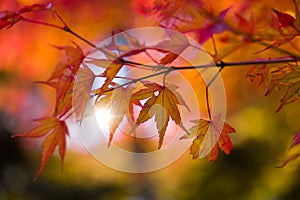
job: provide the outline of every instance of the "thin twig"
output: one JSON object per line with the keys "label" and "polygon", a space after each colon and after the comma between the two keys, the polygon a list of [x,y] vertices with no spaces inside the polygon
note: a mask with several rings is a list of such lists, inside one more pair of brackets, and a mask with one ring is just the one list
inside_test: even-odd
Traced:
{"label": "thin twig", "polygon": [[65,27],[64,30],[65,31],[70,33],[79,39],[86,43],[92,47],[96,49],[100,49],[98,48],[97,47],[97,46],[83,37],[78,34],[72,30],[68,27]]}
{"label": "thin twig", "polygon": [[64,30],[64,28],[65,27],[54,24],[49,23],[36,20],[26,18],[22,17],[21,19],[26,22],[27,22],[39,25],[46,26],[59,29],[62,30]]}

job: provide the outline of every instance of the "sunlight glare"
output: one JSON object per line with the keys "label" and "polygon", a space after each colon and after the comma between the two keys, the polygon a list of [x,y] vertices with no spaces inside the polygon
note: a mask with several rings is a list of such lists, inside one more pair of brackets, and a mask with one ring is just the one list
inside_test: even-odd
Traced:
{"label": "sunlight glare", "polygon": [[105,132],[109,130],[109,123],[112,117],[111,114],[111,110],[109,109],[103,109],[95,108],[95,114],[98,124],[100,127],[100,128],[104,130]]}

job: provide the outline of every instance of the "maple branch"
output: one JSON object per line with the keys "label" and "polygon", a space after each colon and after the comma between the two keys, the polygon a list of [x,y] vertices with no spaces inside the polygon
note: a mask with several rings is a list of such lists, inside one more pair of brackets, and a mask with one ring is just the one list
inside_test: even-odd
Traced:
{"label": "maple branch", "polygon": [[63,30],[71,34],[81,40],[86,43],[90,46],[98,50],[100,50],[97,46],[83,37],[78,34],[72,30],[69,28],[71,27],[65,26]]}
{"label": "maple branch", "polygon": [[195,66],[189,66],[171,67],[175,70],[183,70],[196,69],[200,69],[212,67],[236,67],[248,65],[270,64],[275,64],[284,63],[295,62],[300,61],[300,57],[289,57],[285,58],[280,58],[264,60],[253,60],[234,62],[221,62],[214,64],[210,64]]}
{"label": "maple branch", "polygon": [[[207,85],[207,87],[209,87],[219,74],[225,67],[234,67],[251,65],[266,64],[275,64],[282,63],[295,62],[300,61],[300,57],[289,57],[287,58],[274,59],[262,60],[254,60],[235,62],[222,62],[222,61],[218,63],[209,64],[194,66],[179,66],[181,67],[172,66],[166,67],[168,66],[160,65],[157,66],[153,65],[143,64],[135,62],[122,59],[123,63],[126,64],[138,65],[141,66],[156,69],[166,69],[153,74],[152,74],[131,80],[125,83],[109,89],[103,92],[108,92],[137,82],[143,80],[164,74],[165,75],[172,72],[172,71],[183,70],[201,69],[213,67],[220,67],[219,71],[218,71]],[[91,97],[98,95],[98,93],[94,93]]]}
{"label": "maple branch", "polygon": [[213,77],[209,82],[207,85],[207,87],[211,87],[210,86],[218,76],[224,68],[225,67],[225,63],[221,61],[220,63],[220,67],[219,70]]}
{"label": "maple branch", "polygon": [[284,63],[295,62],[300,61],[300,57],[296,56],[296,57],[291,56],[293,57],[279,58],[265,60],[261,59],[262,60],[250,60],[246,61],[230,62],[226,62],[220,61],[222,62],[208,64],[193,66],[173,66],[155,65],[144,64],[130,61],[126,60],[123,60],[125,64],[127,63],[141,66],[156,69],[163,69],[170,68],[173,70],[182,70],[201,69],[215,67],[221,67],[219,68],[230,67],[236,67],[250,65],[269,64],[275,64]]}
{"label": "maple branch", "polygon": [[[219,71],[215,74],[206,87],[208,88],[214,81],[220,73],[225,67],[230,67],[245,66],[249,65],[268,64],[275,64],[282,63],[295,62],[300,61],[300,57],[290,57],[286,58],[280,58],[264,60],[254,60],[235,62],[224,62],[222,61],[218,63],[209,64],[196,66],[182,66],[178,67],[174,66],[169,66],[169,67],[162,65],[158,65],[158,66],[139,63],[122,59],[123,64],[136,65],[154,69],[166,69],[153,74],[152,74],[131,80],[125,83],[109,89],[104,92],[104,93],[116,89],[135,83],[139,81],[161,75],[165,75],[164,78],[165,81],[165,76],[173,71],[182,70],[200,69],[214,67],[220,67]],[[96,93],[91,96],[95,96],[99,94],[98,93]],[[207,102],[207,105],[209,110],[209,102]],[[210,116],[210,109],[209,111],[208,109],[208,111]]]}
{"label": "maple branch", "polygon": [[64,24],[64,26],[60,26],[58,25],[45,22],[31,19],[26,18],[22,17],[22,19],[23,21],[39,25],[41,25],[54,28],[61,30],[62,30],[71,34],[92,47],[99,50],[96,45],[86,39],[70,29],[60,17],[60,19]]}
{"label": "maple branch", "polygon": [[46,26],[54,28],[61,30],[62,30],[71,34],[76,37],[82,41],[86,43],[90,46],[98,50],[101,50],[94,44],[88,40],[72,30],[71,29],[64,20],[58,13],[59,12],[54,11],[55,14],[63,25],[64,26],[61,26],[54,24],[41,21],[30,19],[26,18],[22,16],[21,20],[23,20],[23,21],[35,24],[40,25]]}

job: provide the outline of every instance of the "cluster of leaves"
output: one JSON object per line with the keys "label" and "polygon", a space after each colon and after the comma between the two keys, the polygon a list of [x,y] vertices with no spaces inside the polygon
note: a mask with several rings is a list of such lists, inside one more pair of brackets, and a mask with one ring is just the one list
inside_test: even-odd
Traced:
{"label": "cluster of leaves", "polygon": [[[187,134],[181,138],[193,138],[193,142],[190,148],[190,152],[194,159],[205,156],[209,162],[217,160],[219,147],[226,155],[232,151],[232,144],[228,135],[236,130],[227,123],[222,123],[217,119],[211,118],[207,85],[206,90],[206,101],[209,119],[197,119],[192,121],[193,125],[188,131],[183,124],[181,116],[180,107],[189,110],[183,98],[176,90],[178,86],[166,82],[166,76],[173,71],[182,69],[171,65],[179,56],[182,51],[190,46],[187,36],[177,37],[169,33],[166,40],[152,46],[147,46],[125,32],[119,34],[125,42],[120,44],[115,35],[109,44],[100,48],[72,31],[53,8],[51,4],[44,5],[35,4],[20,9],[16,12],[4,11],[0,12],[0,29],[9,28],[19,21],[24,21],[56,28],[70,33],[87,43],[97,52],[102,54],[104,58],[89,58],[77,44],[70,46],[56,46],[58,50],[65,52],[65,59],[58,64],[49,79],[41,83],[49,85],[56,90],[56,102],[53,115],[48,118],[37,119],[39,125],[28,133],[15,135],[19,137],[27,137],[34,138],[46,136],[43,145],[41,164],[36,176],[37,178],[57,146],[63,162],[66,148],[66,137],[69,131],[66,122],[69,116],[74,114],[80,122],[90,114],[87,110],[88,102],[92,100],[95,107],[104,107],[111,110],[112,118],[110,125],[110,134],[109,145],[112,141],[113,137],[124,118],[132,125],[132,133],[140,125],[154,117],[159,138],[158,148],[162,147],[165,135],[170,121],[174,121],[176,125],[183,129]],[[269,25],[273,31],[271,35],[263,35],[253,17],[246,18],[236,13],[236,24],[229,23],[226,19],[232,7],[228,7],[217,14],[200,0],[187,1],[183,0],[155,0],[153,4],[141,7],[143,13],[155,17],[160,26],[170,28],[188,35],[192,35],[201,45],[211,40],[214,53],[209,53],[216,63],[220,63],[221,70],[227,65],[223,62],[223,58],[231,54],[242,46],[259,43],[265,47],[262,51],[274,49],[288,56],[289,60],[299,61],[299,56],[279,48],[284,44],[291,43],[300,33],[300,17],[299,10],[295,0],[296,18],[288,14],[273,10],[278,22],[276,26]],[[295,62],[281,66],[270,66],[266,64],[252,67],[247,74],[250,79],[260,78],[259,85],[264,84],[267,89],[265,94],[270,94],[274,89],[287,88],[277,111],[281,111],[282,107],[297,100],[299,96],[300,86],[299,65]],[[50,11],[62,22],[63,26],[32,20],[24,17],[23,14],[38,11]],[[136,78],[120,76],[120,71],[129,67],[150,70],[151,75]],[[239,35],[238,45],[234,45],[224,48],[217,47],[214,36],[228,31],[232,36],[227,36],[226,41],[235,41]],[[155,65],[148,65],[136,62],[134,58],[140,55],[147,56]],[[144,79],[163,75],[163,83],[151,82]],[[98,75],[90,68],[89,63],[102,70]],[[299,144],[299,134],[293,141],[292,147]],[[96,79],[102,80],[102,85],[94,87],[94,83]],[[160,59],[156,59],[152,51],[163,55]],[[140,107],[139,113],[135,113],[134,107]],[[126,80],[125,83],[118,83],[118,79]],[[282,62],[285,58],[275,58]],[[142,88],[136,86],[141,83]],[[286,163],[293,159],[289,158]],[[299,48],[294,48],[299,52]]]}
{"label": "cluster of leaves", "polygon": [[[265,95],[269,95],[275,90],[284,90],[284,94],[276,111],[277,113],[285,106],[298,100],[300,95],[300,83],[299,64],[298,64],[300,49],[296,42],[292,42],[300,37],[300,13],[296,0],[293,0],[295,8],[295,16],[273,9],[272,10],[277,20],[276,24],[267,24],[268,32],[259,25],[259,21],[256,21],[253,15],[247,18],[239,13],[235,13],[236,23],[234,24],[226,20],[226,16],[232,7],[232,5],[221,11],[218,15],[214,15],[214,11],[202,2],[197,0],[193,1],[175,0],[177,1],[162,0],[160,1],[154,1],[152,5],[148,5],[142,9],[144,14],[152,16],[156,18],[160,26],[177,30],[186,33],[193,33],[198,41],[201,45],[211,39],[214,51],[211,55],[216,62],[233,53],[241,47],[246,45],[257,44],[265,46],[264,50],[255,53],[260,53],[270,49],[274,50],[286,56],[273,59],[273,61],[280,63],[286,59],[295,59],[294,64],[272,65],[266,63],[254,66],[249,69],[247,76],[250,80],[259,79],[259,85],[263,85],[266,88]],[[238,45],[227,43],[224,49],[217,47],[214,36],[225,32],[232,35],[227,37],[225,41],[234,41],[236,36],[241,36],[241,40]],[[282,45],[290,44],[297,54],[288,51],[280,48]],[[284,162],[286,164],[290,161],[298,157],[299,154],[294,154]],[[298,134],[293,141],[292,147],[298,144]],[[197,151],[197,147],[194,147],[193,151]],[[258,57],[257,61],[263,60]]]}

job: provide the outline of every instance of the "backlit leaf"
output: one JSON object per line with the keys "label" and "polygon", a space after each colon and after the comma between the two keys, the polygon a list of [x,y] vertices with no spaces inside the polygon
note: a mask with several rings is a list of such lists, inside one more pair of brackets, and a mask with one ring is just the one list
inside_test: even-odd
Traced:
{"label": "backlit leaf", "polygon": [[147,121],[154,116],[155,117],[156,127],[158,131],[159,135],[159,143],[158,148],[161,148],[170,117],[177,125],[181,125],[181,118],[178,106],[180,103],[174,92],[169,89],[168,87],[160,85],[156,83],[149,83],[144,85],[146,88],[140,90],[133,94],[131,98],[138,101],[142,100],[147,99],[147,100],[142,107],[142,109],[139,114],[136,120],[136,124],[137,126]]}
{"label": "backlit leaf", "polygon": [[85,116],[86,106],[88,102],[90,99],[90,95],[92,87],[94,82],[95,76],[93,72],[91,70],[86,64],[82,63],[82,67],[78,70],[77,75],[76,81],[74,85],[73,92],[73,106],[75,109],[76,116],[78,117],[80,121],[82,121],[84,116]]}
{"label": "backlit leaf", "polygon": [[77,77],[77,73],[83,60],[85,57],[81,48],[75,43],[75,47],[71,46],[54,46],[58,49],[65,52],[65,56],[61,62],[57,64],[50,78],[45,82],[41,82],[46,84],[55,88],[56,90],[56,106],[55,110],[57,116],[61,116],[69,111],[67,110],[72,107],[72,100],[71,95],[75,81],[75,77]]}
{"label": "backlit leaf", "polygon": [[278,20],[281,26],[283,27],[294,26],[295,18],[292,16],[288,14],[284,13],[281,12],[275,9],[273,9],[273,10],[277,16],[278,18]]}
{"label": "backlit leaf", "polygon": [[63,165],[66,147],[66,135],[69,135],[67,127],[65,121],[61,121],[54,117],[50,117],[52,118],[47,118],[36,120],[40,125],[36,127],[31,131],[28,133],[22,134],[18,134],[14,135],[14,137],[35,138],[46,136],[42,145],[43,150],[42,151],[42,156],[39,170],[36,174],[35,178],[37,178],[38,177],[45,166],[47,162],[52,155],[57,146],[59,151],[59,152]]}
{"label": "backlit leaf", "polygon": [[111,116],[112,118],[109,125],[110,125],[110,133],[109,144],[112,142],[113,136],[122,121],[123,121],[124,117],[126,117],[129,124],[133,125],[133,119],[134,121],[133,112],[133,103],[131,100],[131,95],[134,88],[133,87],[130,87],[126,88],[119,88],[113,91],[111,99]]}
{"label": "backlit leaf", "polygon": [[221,12],[216,20],[197,30],[198,40],[199,43],[202,44],[212,37],[215,34],[221,33],[225,31],[230,30],[230,28],[227,24],[223,22],[226,15],[229,10],[230,10],[231,6]]}
{"label": "backlit leaf", "polygon": [[115,77],[121,69],[123,66],[123,61],[120,59],[118,59],[114,61],[110,63],[110,64],[103,73],[104,76],[106,76],[106,78],[103,85],[98,89],[95,90],[94,93],[97,94],[97,99],[98,99],[104,94]]}
{"label": "backlit leaf", "polygon": [[190,148],[190,153],[193,157],[195,159],[201,156],[206,156],[208,162],[212,161],[216,161],[218,157],[218,146],[225,154],[229,155],[232,149],[232,144],[230,138],[228,134],[236,132],[234,128],[232,128],[228,123],[224,123],[222,128],[219,121],[212,121],[200,119],[201,120],[194,120],[190,122],[197,124],[190,128],[190,135],[185,135],[180,139],[190,138],[194,138],[193,142]]}

